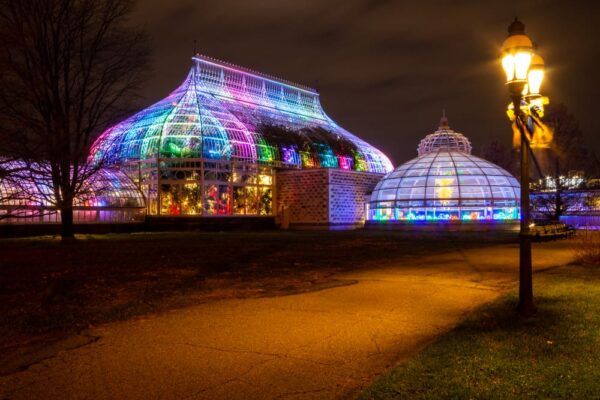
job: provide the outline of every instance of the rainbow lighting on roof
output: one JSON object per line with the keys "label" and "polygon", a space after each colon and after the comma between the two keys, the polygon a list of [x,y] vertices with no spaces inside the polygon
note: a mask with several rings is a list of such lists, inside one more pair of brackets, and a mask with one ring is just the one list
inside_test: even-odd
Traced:
{"label": "rainbow lighting on roof", "polygon": [[395,221],[415,222],[466,221],[513,221],[519,219],[520,186],[518,182],[510,173],[488,161],[471,155],[471,144],[465,136],[449,128],[447,119],[444,115],[436,132],[425,137],[421,142],[418,148],[419,157],[402,164],[382,179],[375,188],[369,202],[368,220],[380,222]]}
{"label": "rainbow lighting on roof", "polygon": [[155,158],[198,158],[270,164],[276,166],[302,168],[316,168],[321,167],[384,173],[392,171],[392,164],[382,152],[337,125],[323,110],[316,90],[200,55],[193,57],[193,65],[185,81],[167,97],[105,131],[94,143],[90,157],[93,161],[102,161],[112,164]]}

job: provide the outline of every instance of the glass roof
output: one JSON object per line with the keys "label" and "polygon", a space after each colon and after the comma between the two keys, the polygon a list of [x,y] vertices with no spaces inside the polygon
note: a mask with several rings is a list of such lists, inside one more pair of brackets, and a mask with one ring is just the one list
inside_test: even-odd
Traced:
{"label": "glass roof", "polygon": [[469,154],[471,153],[472,147],[469,139],[460,133],[456,132],[449,127],[448,120],[444,111],[438,130],[422,139],[417,150],[419,156],[425,155],[431,153],[437,152],[439,150],[448,150],[457,151]]}
{"label": "glass roof", "polygon": [[[193,57],[194,64],[185,81],[166,98],[107,130],[98,138],[92,148],[90,159],[114,164],[159,157],[187,157],[246,161],[303,168],[322,167],[384,173],[392,171],[392,164],[383,153],[339,126],[321,108],[318,91],[203,56]],[[263,130],[264,126],[282,127],[285,134],[269,134]]]}
{"label": "glass roof", "polygon": [[519,182],[508,172],[492,163],[472,155],[455,151],[440,150],[418,157],[403,164],[387,175],[378,183],[371,195],[369,220],[482,220],[486,219],[503,220],[518,219],[518,210],[520,195]]}

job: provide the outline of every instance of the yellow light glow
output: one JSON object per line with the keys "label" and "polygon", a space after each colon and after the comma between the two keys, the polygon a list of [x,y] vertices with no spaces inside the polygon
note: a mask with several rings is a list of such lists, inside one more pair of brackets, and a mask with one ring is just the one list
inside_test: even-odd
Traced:
{"label": "yellow light glow", "polygon": [[544,78],[544,59],[538,54],[536,54],[532,57],[527,78],[530,89],[530,94],[537,95],[540,93],[540,89],[542,82]]}
{"label": "yellow light glow", "polygon": [[268,175],[259,175],[259,184],[262,185],[271,185],[272,183],[272,176]]}
{"label": "yellow light glow", "polygon": [[531,69],[528,74],[528,82],[529,90],[530,94],[539,94],[541,85],[544,77],[544,71],[540,69]]}
{"label": "yellow light glow", "polygon": [[436,188],[436,195],[438,199],[448,199],[453,197],[453,187],[448,187],[455,182],[455,178],[442,178],[435,180],[435,186],[440,186]]}
{"label": "yellow light glow", "polygon": [[531,63],[532,55],[529,51],[519,51],[514,55],[514,60],[515,78],[518,80],[526,80],[529,67]]}
{"label": "yellow light glow", "polygon": [[514,58],[511,54],[507,54],[503,57],[502,61],[502,65],[506,75],[506,81],[509,82],[513,80],[514,80],[514,72],[515,74],[514,67],[515,60]]}

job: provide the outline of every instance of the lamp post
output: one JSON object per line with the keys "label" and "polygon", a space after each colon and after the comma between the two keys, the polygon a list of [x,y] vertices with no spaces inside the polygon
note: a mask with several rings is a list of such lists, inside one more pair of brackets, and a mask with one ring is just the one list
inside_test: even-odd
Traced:
{"label": "lamp post", "polygon": [[536,310],[533,302],[532,269],[530,222],[529,189],[529,140],[526,130],[526,116],[522,108],[522,101],[540,97],[539,91],[543,78],[543,60],[534,54],[534,47],[532,41],[525,33],[525,25],[516,18],[508,28],[509,35],[502,45],[502,65],[506,74],[506,84],[509,90],[514,112],[515,122],[520,134],[520,153],[521,157],[520,168],[520,236],[519,291],[519,301],[518,310],[521,315],[530,316],[534,314]]}

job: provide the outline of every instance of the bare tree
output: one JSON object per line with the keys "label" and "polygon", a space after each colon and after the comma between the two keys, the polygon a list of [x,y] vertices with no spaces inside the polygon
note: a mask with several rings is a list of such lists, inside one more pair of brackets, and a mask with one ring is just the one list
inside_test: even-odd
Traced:
{"label": "bare tree", "polygon": [[85,188],[85,182],[102,167],[102,159],[93,163],[88,162],[88,153],[91,143],[96,136],[122,115],[146,77],[148,52],[146,36],[138,29],[130,26],[128,18],[133,8],[133,0],[0,0],[0,134],[5,135],[5,152],[28,163],[30,179],[43,180],[51,189],[50,197],[61,214],[63,239],[73,237],[73,201]]}
{"label": "bare tree", "polygon": [[[575,170],[585,171],[587,176],[592,176],[600,174],[600,163],[596,154],[586,146],[583,133],[576,118],[568,109],[564,104],[547,105],[543,121],[551,127],[554,133],[554,139],[551,145],[554,160],[558,160],[561,168],[553,173],[565,175],[570,171]],[[552,166],[555,162],[550,161]]]}
{"label": "bare tree", "polygon": [[555,181],[559,186],[553,191],[532,192],[531,201],[532,214],[536,219],[540,219],[552,221],[559,221],[561,216],[580,213],[586,209],[587,194],[584,190],[568,189],[557,180]]}
{"label": "bare tree", "polygon": [[489,143],[482,146],[481,153],[481,157],[507,170],[512,172],[514,163],[512,162],[511,153],[510,149],[509,149],[497,140],[493,140],[493,141]]}

